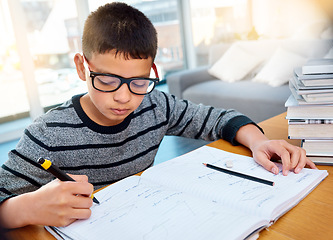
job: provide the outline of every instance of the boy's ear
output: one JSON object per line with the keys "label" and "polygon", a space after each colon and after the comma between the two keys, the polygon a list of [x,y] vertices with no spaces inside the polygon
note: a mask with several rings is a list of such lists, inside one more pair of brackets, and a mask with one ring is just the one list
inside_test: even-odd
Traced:
{"label": "boy's ear", "polygon": [[83,62],[84,60],[82,55],[78,53],[76,55],[75,53],[74,59],[74,63],[75,61],[76,68],[78,75],[81,80],[86,81],[85,69],[84,66]]}

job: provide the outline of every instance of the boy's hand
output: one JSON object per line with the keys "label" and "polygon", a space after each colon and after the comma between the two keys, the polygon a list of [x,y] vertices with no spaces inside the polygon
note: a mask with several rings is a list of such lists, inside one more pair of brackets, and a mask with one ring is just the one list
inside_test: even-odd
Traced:
{"label": "boy's hand", "polygon": [[276,160],[281,159],[283,167],[283,175],[287,175],[290,170],[292,170],[296,173],[298,173],[307,165],[312,168],[317,169],[314,163],[306,157],[306,153],[304,149],[293,145],[284,140],[269,140],[256,126],[252,124],[248,124],[241,127],[238,131],[236,135],[236,141],[248,147],[252,152],[253,157],[255,161],[261,165],[266,169],[274,173],[274,174],[278,174],[279,170],[277,166],[270,160]]}
{"label": "boy's hand", "polygon": [[[76,182],[63,182],[56,179],[35,191],[17,196],[7,200],[2,204],[0,216],[7,228],[14,228],[32,224],[37,225],[64,226],[68,225],[78,219],[86,219],[90,217],[91,213],[90,207],[92,206],[93,202],[90,197],[93,191],[93,186],[88,181],[87,176],[77,175],[71,175],[72,178],[76,180]],[[8,216],[13,216],[9,220]]]}
{"label": "boy's hand", "polygon": [[255,160],[257,162],[269,171],[273,172],[274,174],[278,174],[279,170],[278,167],[270,160],[277,160],[281,159],[282,163],[282,169],[283,175],[287,175],[290,170],[292,170],[296,173],[298,173],[307,165],[312,168],[317,169],[314,163],[306,157],[306,153],[304,149],[290,144],[284,140],[266,140],[260,142],[251,149],[252,151],[253,157]]}

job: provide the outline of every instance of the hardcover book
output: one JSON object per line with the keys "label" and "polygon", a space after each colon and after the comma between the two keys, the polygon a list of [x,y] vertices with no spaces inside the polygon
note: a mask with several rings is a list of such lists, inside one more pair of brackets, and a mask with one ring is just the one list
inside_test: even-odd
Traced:
{"label": "hardcover book", "polygon": [[320,139],[333,140],[333,124],[289,124],[288,127],[288,137],[291,139]]}
{"label": "hardcover book", "polygon": [[300,82],[306,87],[327,87],[325,86],[333,87],[333,73],[331,74],[318,74],[306,75],[302,74],[302,68],[300,67],[298,67],[294,69],[294,75],[297,79]]}
{"label": "hardcover book", "polygon": [[321,139],[317,140],[305,139],[302,142],[302,148],[306,150],[308,156],[318,156],[331,157],[332,159],[332,164],[333,162],[333,140],[327,140]]}
{"label": "hardcover book", "polygon": [[324,58],[322,59],[310,59],[307,63],[302,66],[302,74],[332,74],[333,72],[333,59],[328,58]]}
{"label": "hardcover book", "polygon": [[318,165],[333,165],[333,156],[307,156],[309,159]]}
{"label": "hardcover book", "polygon": [[302,104],[298,102],[295,98],[293,94],[289,96],[289,97],[285,104],[285,106],[287,109],[287,114],[286,118],[289,119],[333,119],[333,105],[331,104]]}

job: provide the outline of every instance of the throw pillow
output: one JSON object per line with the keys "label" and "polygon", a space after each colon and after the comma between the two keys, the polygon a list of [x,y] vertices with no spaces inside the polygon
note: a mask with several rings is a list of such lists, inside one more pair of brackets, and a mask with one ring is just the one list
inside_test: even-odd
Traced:
{"label": "throw pillow", "polygon": [[293,69],[302,65],[306,62],[306,58],[305,58],[290,51],[288,51],[282,48],[278,48],[273,55],[265,65],[260,71],[252,80],[256,82],[260,82],[269,84],[271,86],[275,87],[280,86],[288,82],[290,77],[292,77],[293,73]]}
{"label": "throw pillow", "polygon": [[221,80],[229,82],[233,82],[238,81],[242,79],[263,60],[261,58],[254,54],[244,50],[235,42],[225,53],[208,71],[212,75]]}

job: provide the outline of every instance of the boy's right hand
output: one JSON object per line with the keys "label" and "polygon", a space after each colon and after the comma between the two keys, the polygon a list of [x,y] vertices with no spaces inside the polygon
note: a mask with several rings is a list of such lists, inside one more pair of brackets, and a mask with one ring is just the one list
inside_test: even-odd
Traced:
{"label": "boy's right hand", "polygon": [[92,206],[93,202],[90,197],[93,191],[93,186],[88,181],[87,176],[79,175],[71,175],[72,178],[76,180],[76,182],[54,180],[33,192],[27,193],[8,199],[1,206],[0,217],[6,228],[15,228],[30,225],[66,226],[78,219],[86,219],[90,217],[91,213],[90,207]]}

